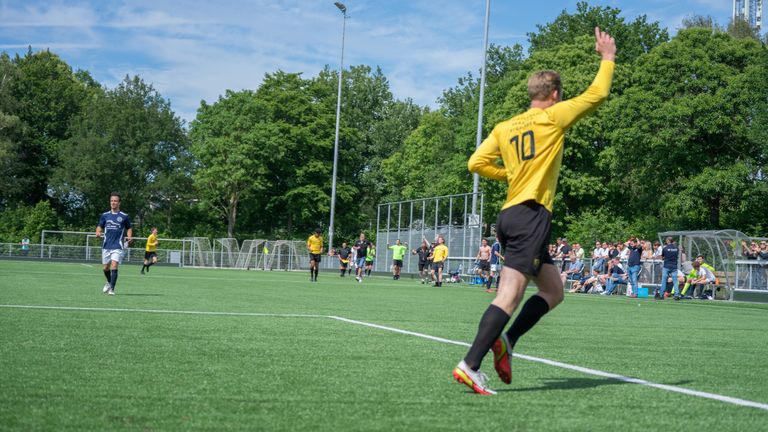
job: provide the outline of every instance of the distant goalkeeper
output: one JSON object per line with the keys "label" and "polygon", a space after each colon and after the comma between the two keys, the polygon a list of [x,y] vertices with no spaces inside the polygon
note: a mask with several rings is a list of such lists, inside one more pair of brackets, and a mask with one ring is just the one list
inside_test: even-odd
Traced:
{"label": "distant goalkeeper", "polygon": [[[469,171],[508,183],[507,197],[497,220],[497,233],[503,250],[504,260],[497,295],[480,320],[478,331],[469,352],[453,371],[453,378],[480,394],[496,394],[488,385],[486,376],[480,370],[481,363],[489,349],[493,349],[494,367],[501,380],[509,385],[512,378],[511,363],[512,351],[519,338],[529,330],[547,313],[563,301],[563,284],[548,252],[548,244],[551,234],[552,209],[563,155],[564,132],[577,121],[597,108],[608,97],[615,65],[616,44],[611,36],[595,28],[595,48],[602,58],[597,75],[589,88],[583,94],[563,102],[560,75],[553,71],[535,72],[528,81],[528,91],[531,101],[530,108],[525,112],[498,124],[468,161]],[[502,332],[522,299],[530,278],[536,283],[539,291],[528,299],[508,331]],[[500,157],[504,166],[496,163]]]}

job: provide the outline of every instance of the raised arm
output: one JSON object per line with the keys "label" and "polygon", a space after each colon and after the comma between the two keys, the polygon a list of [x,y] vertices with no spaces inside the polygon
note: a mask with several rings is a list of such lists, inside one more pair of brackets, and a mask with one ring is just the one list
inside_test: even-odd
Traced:
{"label": "raised arm", "polygon": [[616,45],[612,36],[595,27],[595,49],[601,56],[600,67],[596,76],[589,88],[579,96],[556,104],[547,110],[556,124],[565,130],[579,119],[593,111],[606,99],[609,93],[615,66]]}

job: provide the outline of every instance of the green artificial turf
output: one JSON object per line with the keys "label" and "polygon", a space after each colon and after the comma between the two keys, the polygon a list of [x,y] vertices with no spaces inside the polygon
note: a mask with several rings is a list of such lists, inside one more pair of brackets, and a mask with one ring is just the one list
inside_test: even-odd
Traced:
{"label": "green artificial turf", "polygon": [[[451,370],[467,351],[467,347],[327,318],[336,316],[457,341],[470,342],[492,295],[462,283],[435,288],[410,279],[368,278],[361,284],[328,271],[320,274],[320,282],[311,285],[308,273],[208,270],[155,267],[144,277],[137,266],[121,267],[116,297],[101,294],[104,278],[98,265],[0,261],[0,305],[52,306],[49,308],[0,307],[0,430],[394,430],[615,431],[619,430],[732,431],[767,430],[768,411],[629,383],[516,358],[513,385],[505,386],[494,374],[490,355],[482,366],[498,396],[478,396],[452,380]],[[567,294],[565,302],[518,342],[518,353],[664,384],[768,404],[768,306],[709,301],[661,301]]]}

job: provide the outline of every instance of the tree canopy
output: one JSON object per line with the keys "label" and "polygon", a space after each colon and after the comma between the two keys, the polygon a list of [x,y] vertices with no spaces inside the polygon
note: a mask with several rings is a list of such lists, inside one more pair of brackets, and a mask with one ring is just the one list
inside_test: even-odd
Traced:
{"label": "tree canopy", "polygon": [[[128,76],[112,89],[102,86],[85,71],[75,71],[52,51],[30,52],[23,56],[0,56],[0,241],[18,241],[20,235],[36,236],[41,228],[92,229],[112,190],[123,193],[124,208],[136,219],[138,230],[157,224],[165,235],[253,238],[304,238],[309,231],[327,224],[330,202],[338,72],[326,66],[310,79],[304,75],[315,71],[276,71],[266,74],[256,89],[227,90],[214,102],[203,101],[187,130],[169,102],[139,76]],[[660,230],[732,228],[764,235],[768,189],[765,176],[768,150],[768,53],[758,34],[738,20],[721,29],[711,17],[690,16],[674,37],[644,15],[628,20],[619,9],[579,2],[572,13],[565,11],[530,34],[527,54],[521,45],[489,47],[484,111],[483,136],[497,123],[529,108],[526,81],[535,70],[554,69],[562,75],[565,99],[585,91],[598,68],[599,58],[594,52],[593,28],[598,25],[616,38],[619,51],[613,87],[607,104],[568,130],[554,213],[553,235],[566,235],[581,242],[627,235],[653,236]],[[341,240],[374,227],[378,202],[469,192],[473,180],[465,165],[475,146],[480,79],[470,70],[444,91],[433,109],[393,97],[387,77],[378,66],[356,65],[343,70],[335,231]],[[486,196],[483,219],[492,223],[506,195],[505,183],[482,179],[480,185]]]}

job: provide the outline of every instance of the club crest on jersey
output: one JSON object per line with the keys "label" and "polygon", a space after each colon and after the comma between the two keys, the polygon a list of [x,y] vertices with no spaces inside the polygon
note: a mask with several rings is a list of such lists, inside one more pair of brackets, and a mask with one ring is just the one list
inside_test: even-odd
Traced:
{"label": "club crest on jersey", "polygon": [[117,220],[118,222],[122,222],[123,220],[123,218],[118,216]]}

